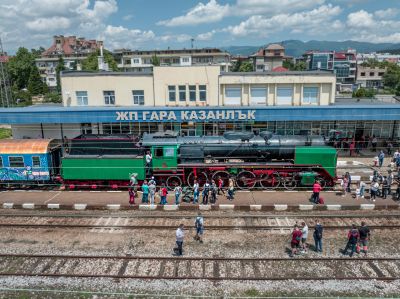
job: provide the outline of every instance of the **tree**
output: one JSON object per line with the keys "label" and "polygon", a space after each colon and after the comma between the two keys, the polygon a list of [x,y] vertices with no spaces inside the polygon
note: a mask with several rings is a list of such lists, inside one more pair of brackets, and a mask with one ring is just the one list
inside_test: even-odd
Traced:
{"label": "tree", "polygon": [[283,61],[282,66],[287,69],[291,71],[304,71],[307,69],[307,65],[306,62],[302,61],[299,61],[295,63],[293,63],[293,61],[284,60],[286,61]]}
{"label": "tree", "polygon": [[387,70],[383,76],[383,82],[385,86],[393,89],[396,88],[397,85],[400,84],[400,67],[397,65],[393,63],[392,63],[388,66]]}
{"label": "tree", "polygon": [[41,77],[40,76],[38,68],[34,66],[31,71],[28,82],[28,91],[29,91],[31,95],[38,95],[47,93],[48,91],[47,85],[43,82]]}
{"label": "tree", "polygon": [[41,47],[38,48],[40,49],[31,49],[31,52],[34,57],[34,58],[38,58],[42,56],[41,55],[45,50],[45,48]]}
{"label": "tree", "polygon": [[8,70],[10,77],[11,81],[17,90],[23,89],[27,87],[29,78],[32,71],[32,69],[35,65],[34,57],[26,48],[20,47],[17,52],[15,56],[11,58],[7,64]]}
{"label": "tree", "polygon": [[[100,56],[100,49],[95,52],[90,54],[87,58],[82,61],[82,69],[86,71],[97,71],[99,70],[98,65],[98,56]],[[112,55],[112,53],[107,50],[104,49],[103,51],[104,61],[109,64],[108,65],[110,70],[114,71],[118,71],[118,67],[117,64]]]}
{"label": "tree", "polygon": [[231,71],[234,72],[239,72],[240,66],[242,65],[242,61],[241,60],[237,60],[232,66]]}
{"label": "tree", "polygon": [[153,66],[160,66],[160,60],[156,54],[154,54],[151,59],[151,64],[152,62]]}
{"label": "tree", "polygon": [[239,72],[250,72],[254,71],[253,66],[253,64],[251,62],[245,61],[243,62],[242,62],[239,68]]}
{"label": "tree", "polygon": [[373,98],[375,95],[375,91],[372,89],[359,88],[358,90],[354,91],[353,92],[352,97],[361,98]]}
{"label": "tree", "polygon": [[58,62],[58,63],[55,70],[56,70],[57,89],[57,92],[60,93],[61,93],[61,85],[60,72],[66,69],[64,63],[64,59],[60,55]]}

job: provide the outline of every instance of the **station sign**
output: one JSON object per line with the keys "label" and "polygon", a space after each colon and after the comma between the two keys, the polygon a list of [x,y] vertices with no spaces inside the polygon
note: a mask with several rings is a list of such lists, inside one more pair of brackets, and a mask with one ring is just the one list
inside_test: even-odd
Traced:
{"label": "station sign", "polygon": [[182,121],[206,121],[235,120],[256,120],[255,114],[257,110],[231,109],[229,110],[188,110],[176,111],[172,110],[148,111],[115,111],[115,121],[123,122],[126,121]]}

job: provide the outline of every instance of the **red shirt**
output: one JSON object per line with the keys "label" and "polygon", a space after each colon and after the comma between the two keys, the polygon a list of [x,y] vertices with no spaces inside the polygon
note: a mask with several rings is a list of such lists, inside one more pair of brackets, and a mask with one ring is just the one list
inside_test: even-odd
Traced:
{"label": "red shirt", "polygon": [[313,186],[313,191],[314,193],[318,193],[320,192],[322,188],[319,183],[315,183]]}
{"label": "red shirt", "polygon": [[294,230],[292,234],[292,241],[290,242],[295,243],[297,243],[295,244],[299,243],[302,236],[302,232],[299,230]]}
{"label": "red shirt", "polygon": [[218,187],[221,188],[223,183],[222,179],[219,179],[218,182]]}
{"label": "red shirt", "polygon": [[162,197],[163,196],[167,196],[167,192],[168,194],[167,189],[166,186],[165,188],[164,186],[161,190]]}

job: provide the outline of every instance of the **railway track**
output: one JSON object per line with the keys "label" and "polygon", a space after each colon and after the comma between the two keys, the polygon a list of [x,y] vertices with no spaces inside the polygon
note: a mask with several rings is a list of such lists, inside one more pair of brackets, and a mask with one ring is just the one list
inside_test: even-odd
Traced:
{"label": "railway track", "polygon": [[304,258],[232,258],[170,257],[109,256],[39,255],[8,254],[0,254],[0,276],[68,277],[79,278],[145,279],[164,279],[168,280],[189,279],[200,279],[216,281],[227,280],[246,280],[250,281],[269,280],[383,280],[391,281],[400,279],[400,258],[320,258],[316,259]]}
{"label": "railway track", "polygon": [[[194,219],[194,215],[143,215],[139,216],[117,215],[66,215],[24,214],[17,213],[13,214],[0,214],[0,227],[25,228],[43,228],[47,229],[58,228],[70,228],[96,229],[117,231],[116,230],[151,229],[176,229],[180,223],[184,223],[189,228],[193,227]],[[315,223],[316,218],[320,219],[324,225],[324,229],[345,229],[349,227],[355,222],[358,226],[361,221],[365,221],[371,229],[393,229],[400,228],[400,214],[394,214],[324,215],[256,215],[240,215],[232,216],[216,215],[204,216],[206,229],[211,230],[259,230],[284,231],[291,230],[296,223],[300,224],[304,221],[312,228]]]}

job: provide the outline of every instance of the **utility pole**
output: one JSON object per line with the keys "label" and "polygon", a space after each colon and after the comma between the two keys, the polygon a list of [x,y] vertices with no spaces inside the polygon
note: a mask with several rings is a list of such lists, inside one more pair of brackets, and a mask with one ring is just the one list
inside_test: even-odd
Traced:
{"label": "utility pole", "polygon": [[193,50],[194,44],[195,39],[193,38],[191,38],[191,47]]}
{"label": "utility pole", "polygon": [[8,74],[8,72],[5,59],[6,56],[3,50],[2,42],[0,37],[0,101],[2,107],[10,107],[12,104],[12,99],[11,86]]}

